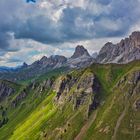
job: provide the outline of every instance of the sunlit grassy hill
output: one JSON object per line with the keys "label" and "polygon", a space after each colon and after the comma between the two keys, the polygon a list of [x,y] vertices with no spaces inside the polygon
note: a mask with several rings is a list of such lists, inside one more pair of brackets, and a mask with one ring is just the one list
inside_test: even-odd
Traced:
{"label": "sunlit grassy hill", "polygon": [[[33,80],[29,80],[25,82],[21,81],[17,84],[7,81],[0,80],[0,86],[3,90],[0,91],[0,118],[1,122],[0,129],[0,140],[75,140],[136,140],[140,140],[140,61],[136,61],[125,65],[111,64],[94,64],[87,68],[79,70],[73,70],[69,72],[54,71],[51,73],[43,75]],[[9,91],[9,89],[12,90],[5,95],[5,91]],[[2,123],[5,117],[5,123]]]}

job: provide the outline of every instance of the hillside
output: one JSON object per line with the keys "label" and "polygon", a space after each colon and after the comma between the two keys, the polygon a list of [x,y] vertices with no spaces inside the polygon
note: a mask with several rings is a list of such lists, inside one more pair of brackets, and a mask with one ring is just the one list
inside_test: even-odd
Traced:
{"label": "hillside", "polygon": [[[0,135],[0,140],[36,140],[40,139],[49,140],[98,140],[102,139],[107,140],[139,140],[140,138],[140,89],[140,60],[123,65],[124,64],[94,64],[84,69],[70,71],[59,74],[55,71],[50,75],[44,75],[31,82],[24,84],[21,82],[18,84],[1,80],[0,85],[4,90],[0,90],[0,98],[3,98],[0,102],[0,118],[1,122]],[[6,95],[4,91],[9,91]]]}

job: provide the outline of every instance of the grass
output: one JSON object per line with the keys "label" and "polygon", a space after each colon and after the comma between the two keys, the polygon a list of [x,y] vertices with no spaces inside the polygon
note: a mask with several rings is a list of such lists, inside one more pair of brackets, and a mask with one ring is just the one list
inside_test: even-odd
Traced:
{"label": "grass", "polygon": [[31,115],[24,120],[24,123],[22,123],[18,124],[13,133],[12,137],[9,139],[12,140],[18,139],[16,140],[24,139],[22,140],[31,139],[29,140],[34,139],[32,140],[38,139],[38,138],[40,135],[40,128],[43,123],[44,122],[46,121],[55,113],[56,109],[52,102],[49,101],[54,97],[55,93],[53,93],[47,97],[32,113]]}
{"label": "grass", "polygon": [[[138,125],[140,124],[139,119],[140,115],[138,111],[136,113],[132,107],[136,99],[140,98],[139,94],[136,95],[130,98],[129,95],[126,99],[127,94],[135,85],[130,86],[128,81],[133,79],[133,73],[136,71],[140,71],[140,61],[136,61],[125,65],[108,64],[104,65],[98,64],[94,64],[89,67],[85,69],[79,70],[73,70],[69,73],[63,69],[55,70],[42,75],[34,79],[30,79],[26,81],[21,81],[17,84],[7,81],[0,80],[0,82],[5,82],[9,86],[15,89],[16,92],[1,102],[3,106],[8,108],[7,111],[7,115],[10,121],[0,129],[0,140],[34,140],[39,139],[56,140],[54,139],[70,140],[74,139],[78,134],[88,119],[87,115],[87,111],[92,97],[96,98],[92,94],[88,94],[85,99],[85,104],[81,104],[78,108],[74,109],[75,104],[74,100],[67,100],[71,97],[75,99],[80,96],[84,90],[84,86],[81,91],[82,92],[77,92],[78,86],[80,84],[86,82],[86,78],[93,75],[97,78],[100,85],[100,93],[98,93],[100,100],[100,106],[97,108],[98,112],[95,120],[88,129],[86,134],[83,135],[82,140],[97,140],[101,139],[106,140],[110,140],[114,132],[117,121],[119,117],[122,113],[126,104],[130,106],[127,111],[124,118],[121,123],[117,132],[117,139],[123,140],[128,139],[136,139],[140,138],[138,129],[135,133],[127,133],[134,130],[134,127],[130,128],[130,120],[132,120],[132,124]],[[33,81],[39,84],[46,80],[50,78],[57,82],[61,80],[66,80],[69,75],[72,79],[76,79],[76,83],[72,85],[70,91],[67,93],[62,93],[61,97],[63,98],[63,105],[59,104],[55,97],[56,97],[56,93],[51,89],[44,89],[41,93],[36,89],[28,89],[28,93],[26,98],[22,99],[15,108],[11,107],[11,103],[20,93],[24,89]],[[118,83],[124,76],[128,79],[122,83],[118,87]],[[72,82],[68,80],[69,85]],[[108,128],[107,132],[103,132]],[[137,85],[137,89],[140,87]]]}

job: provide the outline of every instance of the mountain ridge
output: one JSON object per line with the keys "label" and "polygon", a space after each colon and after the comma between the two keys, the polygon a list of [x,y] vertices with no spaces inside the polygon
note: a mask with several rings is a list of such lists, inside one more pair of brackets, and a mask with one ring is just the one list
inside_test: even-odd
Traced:
{"label": "mountain ridge", "polygon": [[51,71],[55,69],[64,68],[62,67],[69,69],[78,68],[82,68],[88,66],[92,63],[94,59],[90,56],[87,50],[82,46],[80,46],[78,45],[75,49],[75,51],[72,57],[70,58],[66,58],[65,56],[57,55],[53,55],[49,57],[43,56],[41,59],[34,62],[30,65],[27,65],[25,62],[19,69],[15,69],[18,71],[6,72],[2,73],[2,75],[0,77],[2,79],[13,80],[15,81],[20,80],[24,80],[38,76],[43,74],[49,71]]}
{"label": "mountain ridge", "polygon": [[132,33],[128,38],[122,39],[119,43],[115,44],[114,44],[110,42],[106,43],[102,48],[99,53],[97,57],[97,62],[100,63],[127,63],[134,60],[139,60],[140,58],[140,32],[138,31],[136,31]]}
{"label": "mountain ridge", "polygon": [[90,66],[93,63],[120,63],[124,64],[135,60],[140,60],[140,32],[136,31],[138,32],[133,32],[128,38],[122,39],[119,43],[115,44],[109,42],[105,44],[98,54],[99,55],[95,54],[96,55],[92,57],[85,48],[81,45],[77,45],[73,54],[70,58],[66,58],[65,56],[59,55],[53,55],[49,57],[44,56],[39,60],[36,61],[29,65],[28,66],[25,62],[21,67],[14,70],[8,71],[1,71],[0,79],[4,79],[17,81],[24,80],[31,78],[31,79],[37,76],[44,74],[49,71],[51,71],[55,69],[63,68],[69,70],[74,69],[78,69]]}
{"label": "mountain ridge", "polygon": [[[12,140],[19,139],[23,140],[24,139],[48,139],[52,140],[57,139],[69,140],[77,138],[81,140],[97,140],[101,139],[110,140],[115,139],[122,140],[126,139],[131,140],[132,136],[136,140],[140,139],[139,130],[139,110],[140,108],[139,103],[140,95],[139,97],[140,85],[140,61],[136,61],[126,64],[93,64],[89,67],[64,73],[58,76],[44,77],[39,81],[37,80],[25,85],[10,84],[13,82],[2,81],[2,86],[4,82],[5,89],[13,88],[15,92],[8,94],[3,94],[5,90],[0,90],[1,94],[0,95],[4,95],[3,102],[1,102],[2,112],[4,111],[6,115],[5,116],[1,116],[3,121],[6,119],[0,128],[1,135],[0,136],[0,140],[8,139]],[[85,133],[81,132],[83,128]],[[123,116],[124,109],[126,110]],[[130,132],[126,133],[123,132]]]}

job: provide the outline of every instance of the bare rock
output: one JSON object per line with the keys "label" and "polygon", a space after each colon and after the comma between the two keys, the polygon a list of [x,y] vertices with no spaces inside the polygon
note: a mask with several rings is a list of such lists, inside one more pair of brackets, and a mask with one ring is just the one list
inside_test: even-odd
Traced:
{"label": "bare rock", "polygon": [[126,63],[130,62],[134,60],[139,60],[140,58],[140,32],[133,32],[129,37],[121,40],[120,43],[116,44],[110,43],[110,42],[105,44],[102,49],[101,49],[97,58],[97,62],[102,63]]}

